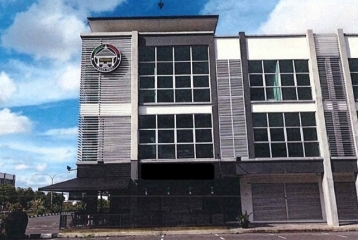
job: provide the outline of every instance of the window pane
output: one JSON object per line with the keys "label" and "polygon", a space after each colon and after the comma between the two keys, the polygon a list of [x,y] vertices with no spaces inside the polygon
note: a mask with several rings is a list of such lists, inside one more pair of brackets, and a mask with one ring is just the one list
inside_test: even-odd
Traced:
{"label": "window pane", "polygon": [[139,75],[154,75],[155,64],[153,63],[139,63]]}
{"label": "window pane", "polygon": [[255,156],[256,158],[265,157],[270,157],[270,153],[269,144],[263,143],[256,143],[254,144],[255,150]]}
{"label": "window pane", "polygon": [[263,61],[264,67],[264,72],[267,73],[273,73],[277,72],[278,68],[277,69],[278,65],[277,67],[278,62],[275,60],[265,60]]}
{"label": "window pane", "polygon": [[198,130],[195,130],[196,142],[212,142],[212,133],[211,129],[202,129]]}
{"label": "window pane", "polygon": [[254,113],[252,114],[253,122],[253,127],[267,127],[267,121],[266,114],[264,113]]}
{"label": "window pane", "polygon": [[249,75],[250,81],[250,86],[263,86],[263,82],[262,75],[252,74]]}
{"label": "window pane", "polygon": [[174,128],[174,115],[158,115],[158,128]]}
{"label": "window pane", "polygon": [[358,99],[358,86],[353,86],[354,98],[357,99]]}
{"label": "window pane", "polygon": [[139,158],[142,159],[156,159],[156,146],[154,145],[139,145]]}
{"label": "window pane", "polygon": [[208,47],[206,46],[193,46],[192,49],[192,59],[195,60],[208,60]]}
{"label": "window pane", "polygon": [[289,157],[302,157],[304,156],[303,152],[303,148],[302,143],[288,143],[288,151]]}
{"label": "window pane", "polygon": [[191,80],[190,76],[179,76],[181,77],[176,77],[175,80],[175,87],[178,88],[190,88],[191,86]]}
{"label": "window pane", "polygon": [[358,72],[358,59],[356,58],[354,59],[348,59],[349,61],[349,65],[351,73],[352,72]]}
{"label": "window pane", "polygon": [[179,114],[181,115],[176,115],[176,127],[179,128],[193,128],[193,115],[189,114]]}
{"label": "window pane", "polygon": [[265,80],[266,86],[277,86],[281,85],[279,83],[278,75],[274,74],[265,74]]}
{"label": "window pane", "polygon": [[293,65],[292,60],[279,60],[280,72],[283,73],[292,73],[293,71]]}
{"label": "window pane", "polygon": [[171,61],[173,60],[172,51],[172,47],[157,47],[157,61]]}
{"label": "window pane", "polygon": [[316,141],[317,139],[317,137],[316,128],[303,128],[303,132],[304,140],[307,141]]}
{"label": "window pane", "polygon": [[155,130],[140,130],[139,133],[139,137],[140,143],[154,143],[156,142],[155,135]]}
{"label": "window pane", "polygon": [[270,131],[271,141],[283,141],[285,140],[284,135],[284,129],[282,128],[271,128]]}
{"label": "window pane", "polygon": [[140,47],[139,50],[139,60],[140,62],[145,61],[155,61],[155,48],[153,47]]}
{"label": "window pane", "polygon": [[181,144],[177,145],[177,158],[194,158],[194,145],[192,144]]}
{"label": "window pane", "polygon": [[184,47],[174,47],[175,55],[175,61],[190,61],[190,47],[186,46],[182,46]]}
{"label": "window pane", "polygon": [[155,90],[140,90],[139,93],[139,102],[142,103],[150,103],[155,102]]}
{"label": "window pane", "polygon": [[175,145],[158,145],[158,159],[175,159]]}
{"label": "window pane", "polygon": [[300,128],[286,128],[287,137],[287,141],[302,141],[301,136]]}
{"label": "window pane", "polygon": [[299,113],[284,113],[285,121],[285,125],[288,126],[300,126]]}
{"label": "window pane", "polygon": [[297,81],[297,85],[300,86],[310,86],[310,81],[309,74],[296,74]]}
{"label": "window pane", "polygon": [[254,141],[268,141],[268,135],[266,127],[265,129],[254,129]]}
{"label": "window pane", "polygon": [[157,87],[160,88],[173,88],[173,78],[171,77],[157,77]]}
{"label": "window pane", "polygon": [[175,93],[175,102],[192,102],[192,90],[176,90]]}
{"label": "window pane", "polygon": [[296,88],[292,87],[293,88],[289,87],[283,88],[282,87],[282,92],[283,100],[297,100],[296,92]]}
{"label": "window pane", "polygon": [[194,102],[210,102],[210,90],[208,89],[194,89]]}
{"label": "window pane", "polygon": [[262,61],[256,60],[250,60],[252,61],[248,61],[249,71],[249,73],[262,73]]}
{"label": "window pane", "polygon": [[266,96],[267,100],[282,100],[281,95],[281,88],[279,87],[270,87],[272,88],[268,87],[270,88],[266,88]]}
{"label": "window pane", "polygon": [[193,130],[177,130],[177,141],[178,143],[189,142],[193,142]]}
{"label": "window pane", "polygon": [[139,118],[139,128],[142,129],[151,129],[156,128],[156,116],[154,115],[140,115]]}
{"label": "window pane", "polygon": [[294,79],[293,74],[282,74],[280,75],[281,77],[281,86],[295,86],[294,81]]}
{"label": "window pane", "polygon": [[308,65],[308,61],[306,60],[294,60],[295,67],[295,71],[298,73],[299,72],[309,72]]}
{"label": "window pane", "polygon": [[269,126],[272,127],[279,127],[283,126],[283,114],[281,113],[268,113],[269,122]]}
{"label": "window pane", "polygon": [[210,128],[212,127],[211,118],[211,114],[195,114],[195,128]]}
{"label": "window pane", "polygon": [[140,77],[140,87],[141,89],[146,88],[153,88],[155,87],[154,82],[154,80],[155,82],[154,77]]}
{"label": "window pane", "polygon": [[287,157],[286,148],[286,144],[284,143],[271,143],[272,157]]}
{"label": "window pane", "polygon": [[196,158],[213,158],[213,145],[211,144],[196,144]]}
{"label": "window pane", "polygon": [[318,143],[304,143],[305,152],[305,156],[308,157],[314,157],[319,156],[319,147]]}
{"label": "window pane", "polygon": [[351,73],[352,85],[358,85],[358,73]]}
{"label": "window pane", "polygon": [[298,90],[298,99],[301,100],[312,100],[311,88],[309,87],[300,87],[296,90]]}
{"label": "window pane", "polygon": [[207,74],[209,73],[208,62],[193,62],[193,73],[196,74]]}
{"label": "window pane", "polygon": [[169,75],[173,74],[173,64],[171,63],[157,63],[157,74],[160,75]]}
{"label": "window pane", "polygon": [[174,102],[173,95],[173,90],[157,90],[157,102]]}
{"label": "window pane", "polygon": [[251,100],[256,101],[265,100],[264,89],[265,88],[251,88],[250,91],[250,96]]}
{"label": "window pane", "polygon": [[301,113],[301,118],[302,126],[316,126],[315,117],[315,113],[311,112],[304,112],[306,113]]}
{"label": "window pane", "polygon": [[161,143],[174,143],[174,130],[158,130],[158,142]]}
{"label": "window pane", "polygon": [[194,83],[194,87],[209,87],[209,77],[207,76],[195,76],[193,77]]}
{"label": "window pane", "polygon": [[176,62],[175,65],[175,74],[190,74],[191,72],[191,67],[190,62]]}

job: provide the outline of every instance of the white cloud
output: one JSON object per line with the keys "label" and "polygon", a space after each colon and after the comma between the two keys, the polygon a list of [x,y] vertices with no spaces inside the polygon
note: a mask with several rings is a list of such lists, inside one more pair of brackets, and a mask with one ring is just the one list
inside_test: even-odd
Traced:
{"label": "white cloud", "polygon": [[76,67],[71,65],[69,66],[67,66],[65,70],[61,75],[58,80],[58,85],[59,83],[60,88],[66,91],[76,91],[79,89],[80,85],[80,67]]}
{"label": "white cloud", "polygon": [[61,61],[69,60],[73,55],[79,55],[81,43],[80,34],[88,29],[84,22],[86,16],[91,12],[97,12],[114,10],[114,8],[125,1],[121,0],[82,1],[76,0],[38,0],[38,2],[33,4],[27,11],[16,14],[14,22],[4,33],[2,37],[2,43],[4,47],[10,48],[22,53],[28,54],[38,59],[53,59]]}
{"label": "white cloud", "polygon": [[6,108],[0,111],[0,135],[10,134],[28,132],[30,131],[32,127],[32,123],[28,117],[24,116],[23,116],[19,113],[15,113],[11,112],[8,108]]}
{"label": "white cloud", "polygon": [[47,168],[47,164],[45,163],[41,163],[43,164],[37,164],[35,167],[35,169],[39,171],[43,171]]}
{"label": "white cloud", "polygon": [[50,1],[44,0],[40,0],[31,6],[28,11],[19,13],[15,17],[14,24],[7,29],[2,37],[2,42],[3,46],[24,53],[31,55],[38,59],[43,58],[48,58],[63,61],[69,60],[71,56],[78,53],[81,43],[79,35],[82,32],[86,30],[85,24],[73,14],[73,10],[65,5],[59,0],[54,0]]}
{"label": "white cloud", "polygon": [[266,34],[277,33],[283,34],[288,33],[305,33],[307,29],[311,29],[315,32],[320,33],[336,32],[336,29],[343,28],[345,32],[358,32],[358,5],[356,0],[298,0],[280,0],[280,1],[270,15],[269,20],[260,27],[260,33]]}
{"label": "white cloud", "polygon": [[31,167],[25,164],[20,164],[16,166],[15,165],[15,170],[25,170],[30,168]]}
{"label": "white cloud", "polygon": [[13,81],[5,72],[1,72],[0,75],[0,102],[3,102],[7,100],[15,93],[16,89],[16,87]]}
{"label": "white cloud", "polygon": [[51,129],[45,132],[43,135],[54,136],[62,136],[73,135],[77,135],[78,129],[77,127],[72,127],[74,128],[65,128],[55,129]]}
{"label": "white cloud", "polygon": [[250,32],[256,31],[262,22],[266,21],[266,17],[274,8],[278,0],[235,0],[209,0],[202,10],[201,14],[219,14],[219,21],[216,34],[220,35],[227,34],[231,35],[236,34],[241,31]]}
{"label": "white cloud", "polygon": [[10,96],[12,97],[0,102],[0,107],[9,107],[16,106],[35,105],[55,101],[78,98],[79,94],[80,68],[77,63],[75,64],[71,62],[64,64],[54,64],[50,65],[45,63],[27,63],[12,59],[8,63],[3,65],[7,68],[7,73],[16,84],[16,91]]}

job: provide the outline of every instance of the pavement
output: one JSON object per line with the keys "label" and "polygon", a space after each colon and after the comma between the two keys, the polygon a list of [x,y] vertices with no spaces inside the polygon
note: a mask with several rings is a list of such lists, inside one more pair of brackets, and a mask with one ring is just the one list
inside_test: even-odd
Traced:
{"label": "pavement", "polygon": [[133,235],[151,235],[155,236],[163,234],[167,235],[186,234],[231,234],[254,233],[277,233],[300,232],[335,232],[358,231],[358,222],[354,223],[345,223],[338,227],[331,227],[324,223],[314,223],[276,224],[252,224],[248,229],[244,229],[235,227],[230,228],[228,227],[185,227],[149,228],[141,228],[133,229],[135,228],[121,229],[105,229],[101,228],[81,229],[61,230],[57,236],[62,238],[79,237],[77,238],[94,237],[126,236]]}

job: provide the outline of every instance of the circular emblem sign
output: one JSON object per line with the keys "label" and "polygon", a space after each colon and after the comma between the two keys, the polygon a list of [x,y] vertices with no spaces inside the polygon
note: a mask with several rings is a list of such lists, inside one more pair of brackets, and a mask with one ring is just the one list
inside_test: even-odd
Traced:
{"label": "circular emblem sign", "polygon": [[114,46],[110,44],[101,44],[92,51],[91,58],[91,62],[94,68],[100,72],[106,73],[107,72],[111,72],[113,71],[120,65],[121,61],[121,54],[119,50]]}

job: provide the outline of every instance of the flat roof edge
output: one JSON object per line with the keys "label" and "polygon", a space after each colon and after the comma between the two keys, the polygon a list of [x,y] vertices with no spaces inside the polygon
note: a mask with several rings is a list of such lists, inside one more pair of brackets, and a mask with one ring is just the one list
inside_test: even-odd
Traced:
{"label": "flat roof edge", "polygon": [[177,16],[146,16],[128,17],[90,17],[86,18],[90,21],[103,20],[133,20],[137,19],[141,20],[146,19],[195,19],[210,18],[214,18],[218,19],[219,17],[219,15],[179,15]]}

